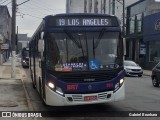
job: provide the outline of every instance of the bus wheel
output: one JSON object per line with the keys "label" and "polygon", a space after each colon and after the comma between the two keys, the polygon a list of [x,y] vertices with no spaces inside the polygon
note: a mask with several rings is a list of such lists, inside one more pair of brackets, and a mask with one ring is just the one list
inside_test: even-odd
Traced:
{"label": "bus wheel", "polygon": [[31,74],[32,86],[34,89],[36,88],[33,77],[32,71],[31,70]]}
{"label": "bus wheel", "polygon": [[47,106],[43,98],[43,89],[40,78],[39,79],[39,90],[40,98],[41,100],[43,105],[46,106]]}
{"label": "bus wheel", "polygon": [[159,87],[159,85],[158,81],[156,77],[153,77],[152,79],[152,83],[154,87]]}

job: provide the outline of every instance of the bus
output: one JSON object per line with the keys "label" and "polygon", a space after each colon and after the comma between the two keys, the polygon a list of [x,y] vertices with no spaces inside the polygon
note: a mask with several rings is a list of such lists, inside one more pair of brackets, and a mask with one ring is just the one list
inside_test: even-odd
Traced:
{"label": "bus", "polygon": [[124,78],[123,55],[123,42],[121,28],[120,23],[117,17],[109,15],[103,14],[75,13],[73,14],[59,14],[46,16],[41,23],[33,35],[30,44],[30,70],[33,86],[38,92],[42,101],[45,105],[54,106],[66,106],[79,105],[92,104],[105,103],[122,100],[125,98]]}
{"label": "bus", "polygon": [[24,47],[21,52],[21,61],[22,67],[29,67],[29,48],[27,47],[28,48]]}

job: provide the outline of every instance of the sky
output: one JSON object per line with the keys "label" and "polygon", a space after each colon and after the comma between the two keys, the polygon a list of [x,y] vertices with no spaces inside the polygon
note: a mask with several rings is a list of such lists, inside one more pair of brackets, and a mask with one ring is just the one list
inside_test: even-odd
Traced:
{"label": "sky", "polygon": [[[27,2],[19,6],[18,5],[16,21],[16,26],[18,26],[18,32],[22,34],[27,34],[28,37],[31,37],[36,29],[37,29],[43,18],[47,15],[52,15],[60,13],[65,13],[66,11],[66,0],[31,0]],[[8,9],[9,9],[10,15],[12,15],[11,12],[12,8],[11,5],[11,1],[13,0],[0,0],[0,4],[3,3],[3,5],[7,5]],[[23,3],[24,2],[28,0],[17,0],[17,4]]]}

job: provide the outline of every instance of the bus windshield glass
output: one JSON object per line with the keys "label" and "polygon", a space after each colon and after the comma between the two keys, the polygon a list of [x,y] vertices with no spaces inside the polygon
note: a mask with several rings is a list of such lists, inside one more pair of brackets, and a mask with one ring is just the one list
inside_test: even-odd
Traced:
{"label": "bus windshield glass", "polygon": [[104,70],[105,70],[117,67],[119,65],[116,63],[117,59],[117,50],[119,39],[119,32],[106,32],[106,31],[102,29],[101,31],[97,32],[73,32],[65,31],[62,33],[48,33],[47,44],[47,66],[52,69],[56,71],[83,71]]}

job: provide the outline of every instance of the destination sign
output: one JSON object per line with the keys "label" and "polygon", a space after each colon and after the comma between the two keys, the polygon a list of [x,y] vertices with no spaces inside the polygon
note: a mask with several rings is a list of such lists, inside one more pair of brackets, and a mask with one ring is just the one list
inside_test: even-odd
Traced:
{"label": "destination sign", "polygon": [[75,18],[73,17],[62,17],[64,18],[60,17],[61,18],[57,17],[54,17],[49,19],[48,24],[50,26],[118,26],[118,24],[117,19],[116,19],[112,17],[106,17],[102,16],[104,17],[83,17],[85,18],[81,17],[80,18],[76,17]]}
{"label": "destination sign", "polygon": [[111,25],[111,20],[109,19],[104,19],[98,18],[100,19],[97,18],[93,19],[95,18],[88,19],[90,18],[86,19],[85,18],[83,19],[76,18],[74,19],[57,19],[57,25],[60,26],[107,26]]}

